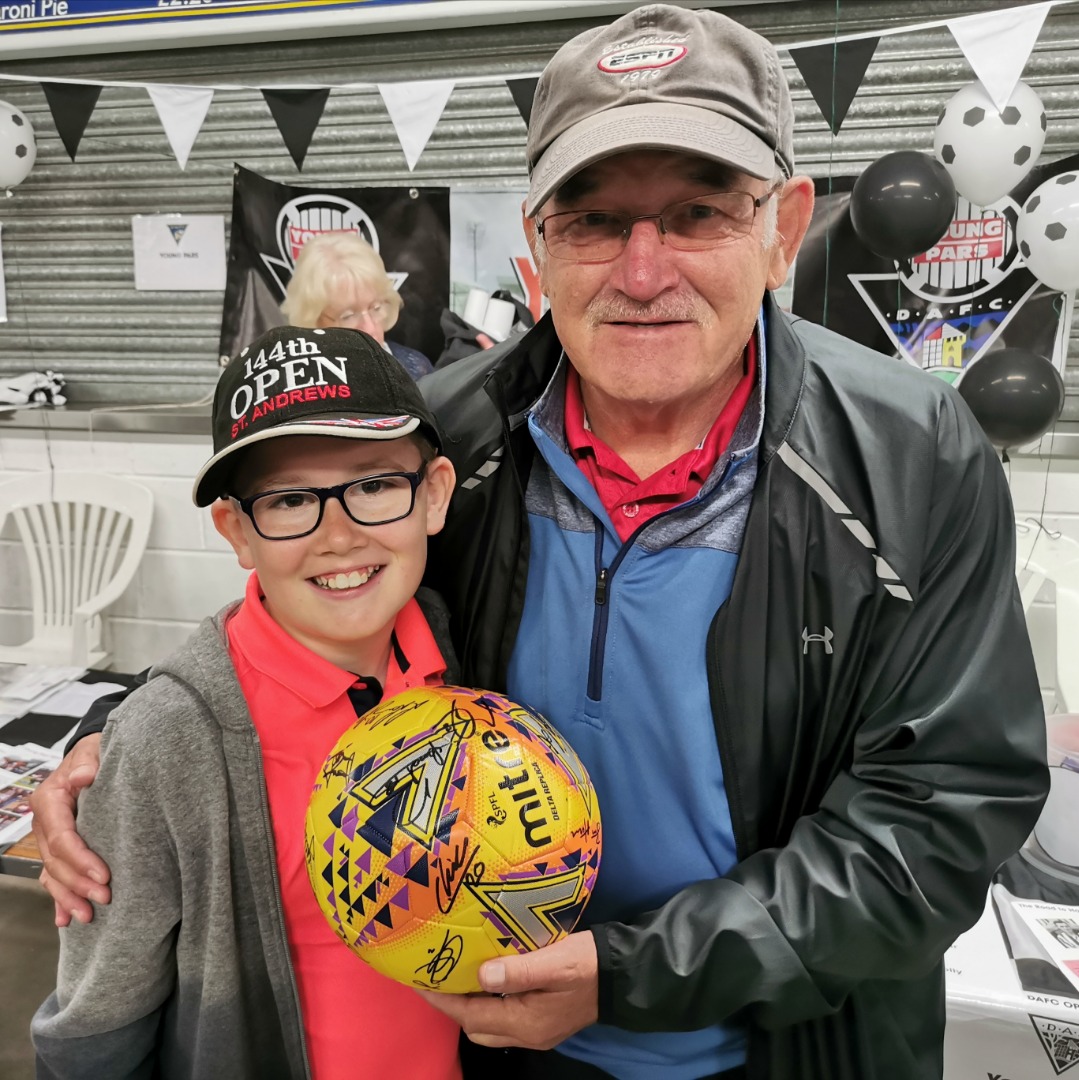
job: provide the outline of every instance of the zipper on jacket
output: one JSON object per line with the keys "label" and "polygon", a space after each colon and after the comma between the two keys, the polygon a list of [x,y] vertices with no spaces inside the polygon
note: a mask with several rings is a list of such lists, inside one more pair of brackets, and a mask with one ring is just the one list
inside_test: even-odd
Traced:
{"label": "zipper on jacket", "polygon": [[597,606],[603,606],[606,602],[607,577],[608,573],[606,568],[599,570],[595,592],[595,602]]}
{"label": "zipper on jacket", "polygon": [[608,568],[603,566],[603,550],[604,529],[602,523],[595,519],[595,554],[596,584],[594,592],[594,614],[587,685],[587,696],[594,701],[599,701],[602,696],[604,654],[610,607],[608,600],[613,577],[624,556],[628,553],[643,525],[622,545]]}
{"label": "zipper on jacket", "polygon": [[[603,566],[603,546],[604,532],[602,523],[596,518],[595,523],[595,552],[596,582],[594,594],[594,612],[587,685],[587,696],[594,701],[599,701],[602,695],[602,672],[604,648],[608,619],[607,595],[609,579],[614,569],[614,563],[610,569]],[[615,564],[619,560],[616,555]]]}
{"label": "zipper on jacket", "polygon": [[[594,593],[594,612],[587,682],[587,697],[594,702],[602,698],[605,644],[609,618],[609,600],[615,572],[626,554],[631,550],[642,530],[678,508],[663,511],[640,525],[622,545],[609,566],[603,566],[603,550],[604,526],[598,518],[594,518],[595,538],[595,564],[596,582]],[[728,480],[744,459],[731,458],[714,491],[718,491]],[[699,495],[690,501],[698,501]]]}

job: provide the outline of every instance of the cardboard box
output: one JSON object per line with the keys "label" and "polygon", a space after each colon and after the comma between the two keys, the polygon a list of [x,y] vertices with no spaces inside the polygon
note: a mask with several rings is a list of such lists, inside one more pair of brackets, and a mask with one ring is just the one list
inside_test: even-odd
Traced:
{"label": "cardboard box", "polygon": [[947,1021],[945,1041],[944,1080],[1052,1080],[1072,1070],[1079,1080],[1079,923],[1079,907],[1018,899],[996,884],[980,921],[954,944],[945,956]]}

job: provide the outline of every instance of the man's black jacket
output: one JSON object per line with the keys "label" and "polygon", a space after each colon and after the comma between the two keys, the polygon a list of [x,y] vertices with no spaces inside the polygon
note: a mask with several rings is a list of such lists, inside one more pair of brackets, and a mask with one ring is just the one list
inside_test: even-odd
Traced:
{"label": "man's black jacket", "polygon": [[[706,670],[740,861],[724,879],[698,883],[631,923],[594,926],[601,963],[600,1021],[637,1030],[686,1030],[725,1020],[746,1023],[750,1036],[748,1071],[754,1080],[925,1080],[942,1075],[943,951],[981,915],[991,875],[1029,835],[1048,789],[1043,711],[1014,573],[1014,521],[1002,466],[959,396],[940,380],[802,321],[790,320],[767,300],[765,420],[753,497],[730,599],[716,613],[708,635]],[[562,352],[549,317],[517,343],[470,357],[424,380],[423,389],[443,426],[459,482],[446,529],[432,541],[428,582],[445,595],[465,682],[503,691],[525,596],[530,543],[523,494],[538,458],[524,421]]]}

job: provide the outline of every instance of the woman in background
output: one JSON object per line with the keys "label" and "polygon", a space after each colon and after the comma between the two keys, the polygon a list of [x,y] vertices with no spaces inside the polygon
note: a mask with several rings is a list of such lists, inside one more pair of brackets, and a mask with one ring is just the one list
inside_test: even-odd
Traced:
{"label": "woman in background", "polygon": [[342,231],[319,234],[306,241],[300,251],[281,309],[290,324],[303,327],[343,327],[361,330],[377,340],[400,362],[415,380],[433,370],[432,362],[419,351],[386,339],[386,332],[396,324],[403,302],[386,272],[383,261],[373,247],[355,233]]}

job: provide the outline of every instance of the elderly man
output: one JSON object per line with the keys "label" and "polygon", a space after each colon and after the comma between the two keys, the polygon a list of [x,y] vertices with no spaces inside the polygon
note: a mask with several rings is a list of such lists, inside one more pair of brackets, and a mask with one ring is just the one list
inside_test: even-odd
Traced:
{"label": "elderly man", "polygon": [[[942,1074],[943,951],[980,913],[992,874],[1029,834],[1047,789],[1040,697],[1014,581],[1013,519],[1001,466],[958,396],[940,381],[781,312],[770,295],[786,278],[812,213],[812,181],[794,174],[791,101],[774,47],[719,13],[651,5],[573,39],[554,56],[539,83],[529,126],[526,224],[551,312],[527,337],[466,359],[424,381],[461,481],[446,529],[432,549],[430,579],[447,597],[467,681],[503,690],[546,714],[581,754],[595,782],[605,822],[604,853],[596,890],[577,933],[536,954],[488,962],[480,973],[488,994],[461,998],[430,995],[481,1048],[520,1077],[643,1080],[745,1075],[756,1080],[925,1080]],[[59,918],[91,916],[85,895],[107,900],[107,870],[71,831],[71,796],[94,772],[95,739],[38,795],[39,829]]]}

